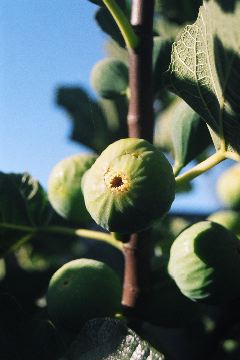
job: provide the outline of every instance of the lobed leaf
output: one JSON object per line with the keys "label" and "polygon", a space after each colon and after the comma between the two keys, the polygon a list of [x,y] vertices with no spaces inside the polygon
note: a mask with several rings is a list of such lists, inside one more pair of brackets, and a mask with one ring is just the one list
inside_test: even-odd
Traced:
{"label": "lobed leaf", "polygon": [[141,360],[159,360],[164,359],[164,356],[152,347],[124,324],[123,322],[112,319],[95,319],[88,322],[84,327],[76,340],[72,344],[69,351],[65,357],[60,360],[120,360],[118,359],[127,360],[132,360],[136,359]]}
{"label": "lobed leaf", "polygon": [[[239,55],[240,41],[239,33],[240,27],[240,3],[231,1],[228,3],[222,0],[216,1],[210,0],[204,2],[200,9],[198,17],[194,24],[185,28],[178,41],[173,44],[171,64],[167,74],[170,88],[174,92],[184,99],[206,122],[209,125],[215,146],[217,149],[225,147],[226,150],[240,154],[240,92],[239,88],[240,70],[240,59]],[[230,11],[234,4],[234,12]]]}

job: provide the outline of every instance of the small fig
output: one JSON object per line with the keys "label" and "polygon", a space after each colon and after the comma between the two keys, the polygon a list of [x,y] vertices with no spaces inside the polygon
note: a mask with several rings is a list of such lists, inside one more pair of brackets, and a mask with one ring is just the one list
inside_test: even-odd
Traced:
{"label": "small fig", "polygon": [[107,58],[100,61],[93,67],[91,74],[91,82],[92,86],[97,93],[101,97],[110,99],[120,96],[118,95],[123,95],[126,91],[128,87],[128,69],[126,65],[122,61],[115,59],[111,58]]}
{"label": "small fig", "polygon": [[84,225],[90,222],[91,218],[86,209],[81,186],[82,179],[85,172],[89,169],[96,159],[97,156],[92,154],[76,154],[62,160],[54,166],[48,180],[48,189],[49,201],[58,214],[70,221]]}
{"label": "small fig", "polygon": [[153,145],[142,139],[130,138],[119,140],[107,147],[89,170],[84,180],[83,190],[86,207],[89,212],[97,224],[108,230],[113,232],[128,233],[140,231],[150,226],[153,221],[167,213],[174,199],[175,193],[175,181],[171,165],[160,150],[156,149]]}
{"label": "small fig", "polygon": [[225,171],[219,178],[217,185],[217,192],[219,196],[219,197],[225,206],[231,209],[236,210],[240,210],[240,166],[239,164],[235,164]]}
{"label": "small fig", "polygon": [[79,330],[84,324],[88,320],[99,317],[112,317],[120,311],[121,295],[121,285],[120,280],[116,272],[104,263],[95,260],[82,258],[68,262],[55,272],[50,281],[47,293],[47,304],[50,317],[55,324],[71,330]]}
{"label": "small fig", "polygon": [[222,226],[216,223],[208,221],[202,221],[191,226],[184,230],[176,239],[173,243],[170,252],[170,258],[168,266],[169,273],[172,277],[183,294],[193,300],[201,300],[205,302],[214,304],[223,303],[227,300],[240,296],[240,286],[236,280],[240,274],[240,257],[238,248],[239,242],[235,235]]}
{"label": "small fig", "polygon": [[236,211],[232,210],[221,210],[211,214],[208,218],[208,220],[212,221],[219,224],[223,226],[234,233],[235,235],[240,236],[240,213]]}

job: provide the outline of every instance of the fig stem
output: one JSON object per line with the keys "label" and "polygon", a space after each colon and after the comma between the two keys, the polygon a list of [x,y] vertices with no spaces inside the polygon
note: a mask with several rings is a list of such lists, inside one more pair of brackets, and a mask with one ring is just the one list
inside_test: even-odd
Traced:
{"label": "fig stem", "polygon": [[175,178],[177,186],[178,185],[183,185],[209,170],[227,158],[227,157],[226,153],[220,150],[215,153],[189,170]]}
{"label": "fig stem", "polygon": [[103,0],[103,2],[111,14],[117,25],[124,39],[126,45],[130,50],[130,48],[134,49],[137,48],[139,41],[138,37],[134,31],[128,19],[122,10],[118,5],[115,0]]}
{"label": "fig stem", "polygon": [[105,242],[123,252],[123,247],[122,242],[115,240],[111,234],[101,232],[92,230],[84,229],[79,229],[69,228],[58,226],[36,227],[27,226],[11,224],[7,223],[0,223],[0,229],[4,229],[15,230],[29,233],[33,235],[40,233],[56,234],[74,236],[87,238]]}
{"label": "fig stem", "polygon": [[[131,23],[133,28],[139,39],[138,47],[128,49],[129,63],[129,98],[128,123],[128,137],[142,138],[150,142],[153,141],[154,118],[153,109],[153,89],[152,66],[153,30],[154,0],[132,0]],[[123,311],[124,315],[128,318],[129,325],[135,329],[141,328],[141,310],[145,304],[145,300],[148,295],[151,274],[150,270],[151,252],[152,247],[150,229],[139,233],[131,234],[123,246],[124,262],[124,275],[122,301]]]}

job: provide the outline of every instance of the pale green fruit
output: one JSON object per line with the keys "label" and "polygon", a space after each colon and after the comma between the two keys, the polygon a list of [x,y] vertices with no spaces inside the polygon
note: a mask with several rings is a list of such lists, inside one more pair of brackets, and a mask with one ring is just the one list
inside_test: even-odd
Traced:
{"label": "pale green fruit", "polygon": [[106,148],[87,173],[84,180],[83,189],[85,202],[87,209],[97,224],[112,232],[129,233],[143,230],[151,225],[153,221],[167,213],[174,199],[175,193],[175,180],[171,166],[161,151],[145,140],[133,138],[128,138],[117,141]]}
{"label": "pale green fruit", "polygon": [[76,154],[62,160],[54,166],[49,177],[48,184],[48,191],[49,201],[58,214],[70,221],[83,225],[87,224],[91,221],[91,217],[86,209],[83,196],[81,184],[85,172],[89,169],[98,156],[91,154]]}
{"label": "pale green fruit", "polygon": [[217,186],[217,192],[223,204],[231,209],[238,210],[240,210],[240,164],[236,164],[232,166],[221,175],[218,181]]}
{"label": "pale green fruit", "polygon": [[126,93],[128,86],[128,69],[126,65],[121,61],[117,59],[110,58],[106,58],[98,62],[93,68],[91,74],[91,83],[94,89],[101,97],[110,99]]}
{"label": "pale green fruit", "polygon": [[236,211],[232,210],[220,210],[222,211],[218,211],[212,214],[208,217],[208,220],[215,222],[223,226],[229,230],[235,233],[235,235],[240,236],[240,213]]}
{"label": "pale green fruit", "polygon": [[82,258],[68,262],[55,272],[50,281],[47,293],[47,305],[50,318],[58,325],[74,330],[79,330],[85,322],[91,319],[99,317],[112,317],[120,311],[121,295],[121,284],[118,276],[113,269],[104,263],[95,260]]}
{"label": "pale green fruit", "polygon": [[235,235],[222,226],[216,223],[208,221],[202,221],[191,226],[182,232],[173,243],[170,252],[170,258],[168,268],[170,274],[183,294],[193,300],[201,300],[210,303],[221,303],[227,300],[240,296],[240,285],[238,280],[240,273],[240,267],[239,242]]}

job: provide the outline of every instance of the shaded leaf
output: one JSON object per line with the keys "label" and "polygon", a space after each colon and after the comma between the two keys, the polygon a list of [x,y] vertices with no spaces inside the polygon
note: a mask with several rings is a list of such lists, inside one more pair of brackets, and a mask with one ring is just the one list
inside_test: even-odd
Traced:
{"label": "shaded leaf", "polygon": [[196,1],[188,0],[156,0],[156,11],[157,11],[163,16],[169,20],[175,22],[179,24],[185,23],[187,21],[191,21],[195,20],[197,16],[197,12],[202,2],[201,0],[194,0]]}
{"label": "shaded leaf", "polygon": [[179,171],[187,164],[194,159],[204,151],[211,143],[211,139],[207,127],[205,123],[196,112],[191,109],[184,101],[181,100],[176,103],[175,109],[174,107],[173,110],[171,125],[171,133],[173,146],[174,156],[175,163],[174,164],[175,171]]}
{"label": "shaded leaf", "polygon": [[164,359],[164,356],[151,347],[148,343],[142,340],[139,336],[126,326],[123,322],[112,319],[95,319],[88,322],[79,335],[77,339],[73,342],[67,355],[60,360],[120,360],[118,359],[127,360],[132,360],[136,359],[141,360],[159,360]]}
{"label": "shaded leaf", "polygon": [[65,108],[73,121],[73,125],[71,137],[74,140],[93,149],[96,153],[100,153],[111,143],[119,138],[127,136],[127,130],[126,120],[128,104],[124,95],[112,100],[108,100],[102,99],[98,102],[94,100],[82,89],[78,87],[62,87],[58,89],[57,98],[57,103]]}
{"label": "shaded leaf", "polygon": [[159,36],[155,36],[157,37],[154,37],[153,56],[153,72],[154,88],[154,92],[155,94],[159,92],[161,93],[163,90],[164,84],[163,80],[163,76],[164,72],[168,69],[170,63],[171,57],[171,52],[172,40],[168,38],[164,38]]}
{"label": "shaded leaf", "polygon": [[80,143],[89,147],[97,153],[99,153],[104,149],[108,143],[108,134],[107,125],[102,111],[98,103],[87,94],[86,91],[79,87],[60,87],[57,92],[57,96],[56,100],[58,105],[63,106],[70,116],[73,122],[73,126],[71,135],[71,139],[80,142]]}
{"label": "shaded leaf", "polygon": [[171,63],[168,75],[171,90],[176,93],[186,101],[207,123],[210,126],[216,148],[224,145],[224,139],[228,150],[240,153],[240,104],[239,100],[240,94],[239,88],[240,70],[240,60],[239,56],[240,40],[239,34],[240,26],[240,2],[235,2],[235,12],[224,12],[224,1],[217,2],[210,0],[203,5],[200,9],[198,17],[194,24],[185,28],[180,38],[173,46]]}
{"label": "shaded leaf", "polygon": [[27,173],[19,174],[12,174],[14,173],[7,174],[0,172],[0,256],[11,250],[13,250],[21,244],[27,241],[32,237],[31,233],[16,230],[9,228],[10,229],[3,228],[3,224],[15,225],[32,226],[47,225],[51,218],[52,211],[45,192],[39,183]]}

